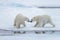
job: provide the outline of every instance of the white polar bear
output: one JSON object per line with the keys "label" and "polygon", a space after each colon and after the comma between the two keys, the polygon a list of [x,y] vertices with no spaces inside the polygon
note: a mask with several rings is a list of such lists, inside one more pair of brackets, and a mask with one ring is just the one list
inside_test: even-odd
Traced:
{"label": "white polar bear", "polygon": [[55,26],[52,22],[51,17],[47,15],[43,15],[41,16],[40,15],[33,17],[31,20],[31,22],[36,21],[36,25],[35,23],[34,27],[44,27],[45,25],[45,24],[49,23],[54,26],[52,27],[56,27]]}
{"label": "white polar bear", "polygon": [[14,27],[16,28],[20,28],[21,24],[24,26],[25,26],[25,21],[28,21],[29,23],[29,19],[25,16],[21,14],[17,14],[17,15],[14,21]]}

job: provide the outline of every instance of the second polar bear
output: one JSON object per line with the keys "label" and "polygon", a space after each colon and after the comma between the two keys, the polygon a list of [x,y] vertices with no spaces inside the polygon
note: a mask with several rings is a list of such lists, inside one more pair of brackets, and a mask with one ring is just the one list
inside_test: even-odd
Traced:
{"label": "second polar bear", "polygon": [[24,26],[25,26],[25,21],[28,21],[29,23],[29,21],[28,17],[25,16],[21,14],[17,14],[17,15],[14,21],[14,27],[16,28],[20,28],[21,24]]}
{"label": "second polar bear", "polygon": [[46,25],[44,24],[50,23],[54,28],[55,26],[52,21],[50,16],[46,15],[42,15],[42,16],[39,15],[34,17],[31,19],[31,22],[36,21],[36,25],[35,23],[34,27],[44,27]]}

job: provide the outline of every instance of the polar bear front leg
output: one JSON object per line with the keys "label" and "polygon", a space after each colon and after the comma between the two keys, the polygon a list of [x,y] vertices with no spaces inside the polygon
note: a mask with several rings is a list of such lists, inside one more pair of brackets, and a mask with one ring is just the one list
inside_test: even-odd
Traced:
{"label": "polar bear front leg", "polygon": [[51,24],[54,28],[55,26],[52,21],[49,21],[50,25]]}
{"label": "polar bear front leg", "polygon": [[43,28],[45,26],[45,22],[42,26]]}
{"label": "polar bear front leg", "polygon": [[37,27],[42,27],[43,24],[41,22],[39,23],[38,23]]}
{"label": "polar bear front leg", "polygon": [[20,28],[20,24],[18,23],[16,23],[16,28],[19,29]]}
{"label": "polar bear front leg", "polygon": [[24,27],[26,26],[24,21],[23,23],[22,23]]}

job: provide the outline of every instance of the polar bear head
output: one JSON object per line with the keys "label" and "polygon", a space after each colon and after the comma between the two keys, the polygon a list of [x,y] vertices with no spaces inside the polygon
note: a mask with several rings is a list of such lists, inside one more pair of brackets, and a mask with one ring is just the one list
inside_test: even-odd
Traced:
{"label": "polar bear head", "polygon": [[34,16],[31,20],[30,22],[37,21],[39,21],[39,18],[42,16]]}
{"label": "polar bear head", "polygon": [[18,19],[22,22],[22,21],[26,21],[29,22],[29,18],[28,17],[23,15],[24,14],[19,14],[15,17]]}
{"label": "polar bear head", "polygon": [[24,17],[25,21],[30,22],[30,21],[28,17]]}

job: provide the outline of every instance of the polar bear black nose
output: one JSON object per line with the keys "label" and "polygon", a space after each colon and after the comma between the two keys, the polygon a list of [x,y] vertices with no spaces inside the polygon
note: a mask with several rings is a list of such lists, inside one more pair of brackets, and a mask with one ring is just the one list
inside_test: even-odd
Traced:
{"label": "polar bear black nose", "polygon": [[30,22],[32,22],[31,20]]}
{"label": "polar bear black nose", "polygon": [[31,21],[29,22],[32,22],[32,18]]}
{"label": "polar bear black nose", "polygon": [[33,22],[29,20],[28,22]]}

